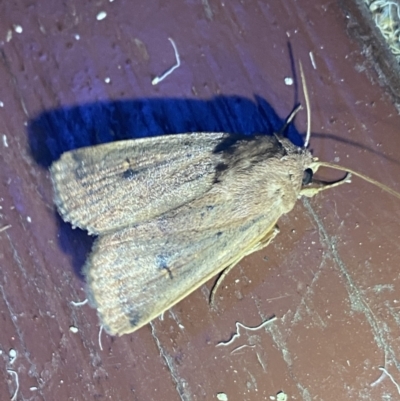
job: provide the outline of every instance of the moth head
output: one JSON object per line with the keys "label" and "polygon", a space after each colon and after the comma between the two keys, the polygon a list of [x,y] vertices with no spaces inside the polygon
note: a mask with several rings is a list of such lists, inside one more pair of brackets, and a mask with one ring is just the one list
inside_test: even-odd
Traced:
{"label": "moth head", "polygon": [[[312,197],[324,190],[328,189],[347,183],[351,183],[351,176],[354,175],[378,187],[396,197],[400,199],[400,194],[387,186],[365,175],[353,170],[332,163],[319,161],[317,157],[313,157],[311,161],[308,165],[304,166],[302,182],[302,186],[298,197],[304,196],[308,197]],[[309,153],[308,148],[311,135],[311,117],[309,97],[305,78],[301,62],[299,64],[302,84],[306,107],[307,115],[307,132],[304,146],[301,150],[305,153]],[[345,176],[341,179],[333,182],[328,182],[315,179],[314,175],[320,167],[326,167],[345,172]],[[290,115],[285,126],[292,120],[301,107],[297,107]]]}
{"label": "moth head", "polygon": [[302,188],[300,189],[299,197],[304,196],[308,197],[312,197],[323,190],[329,189],[343,184],[351,182],[351,173],[346,171],[346,175],[342,179],[330,182],[319,180],[314,178],[314,175],[323,164],[323,163],[318,160],[318,158],[313,158],[311,163],[303,172]]}
{"label": "moth head", "polygon": [[[299,196],[313,197],[320,192],[346,183],[350,183],[352,174],[376,186],[394,196],[400,199],[400,194],[389,187],[369,177],[354,170],[338,165],[332,163],[319,161],[318,158],[313,158],[311,163],[308,168],[305,169],[303,175],[303,185],[300,191]],[[320,167],[332,168],[333,169],[345,172],[346,174],[342,179],[332,182],[328,182],[315,179],[313,177]]]}

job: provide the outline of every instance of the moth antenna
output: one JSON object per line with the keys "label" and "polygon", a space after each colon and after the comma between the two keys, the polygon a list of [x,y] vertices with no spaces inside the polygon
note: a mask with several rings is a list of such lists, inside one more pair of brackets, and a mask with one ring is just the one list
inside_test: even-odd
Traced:
{"label": "moth antenna", "polygon": [[285,122],[283,126],[278,133],[274,133],[274,135],[278,142],[282,145],[282,143],[280,139],[281,138],[283,137],[283,133],[287,127],[293,120],[299,111],[303,108],[301,104],[299,104],[299,105],[295,107],[288,117],[287,117]]}
{"label": "moth antenna", "polygon": [[304,148],[307,148],[309,144],[311,135],[311,113],[310,104],[307,86],[301,61],[299,61],[299,63],[301,78],[303,91],[306,105],[307,119],[307,126],[306,139],[304,144]]}
{"label": "moth antenna", "polygon": [[376,186],[386,192],[400,199],[400,193],[395,191],[389,187],[363,174],[348,168],[342,166],[327,162],[321,162],[319,161],[315,163],[315,164],[318,170],[319,167],[325,167],[334,169],[346,172],[354,175]]}

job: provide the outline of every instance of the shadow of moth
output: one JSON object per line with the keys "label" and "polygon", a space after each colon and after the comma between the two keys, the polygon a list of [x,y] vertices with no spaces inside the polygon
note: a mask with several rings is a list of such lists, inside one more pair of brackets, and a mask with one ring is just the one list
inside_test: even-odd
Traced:
{"label": "shadow of moth", "polygon": [[[349,175],[336,183],[326,183],[313,180],[313,175],[321,166],[337,168],[357,175],[399,197],[394,191],[356,172],[328,163],[318,161],[307,148],[309,128],[305,146],[300,149],[279,133],[273,136],[257,135],[251,137],[221,133],[193,133],[129,140],[89,147],[66,152],[50,167],[55,196],[55,202],[63,219],[97,236],[93,249],[84,267],[89,300],[96,307],[101,321],[108,334],[119,335],[135,331],[171,307],[218,273],[237,264],[243,257],[267,246],[277,233],[276,224],[282,215],[292,210],[297,200],[303,196],[312,197],[321,191],[349,181]],[[304,93],[308,107],[307,89],[303,78]],[[296,111],[288,118],[288,124]]]}

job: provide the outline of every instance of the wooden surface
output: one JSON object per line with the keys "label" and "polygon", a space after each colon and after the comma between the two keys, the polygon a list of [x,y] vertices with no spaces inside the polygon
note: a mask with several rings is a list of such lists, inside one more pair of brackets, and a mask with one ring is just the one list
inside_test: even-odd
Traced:
{"label": "wooden surface", "polygon": [[[209,282],[163,316],[130,336],[111,337],[102,332],[100,347],[97,313],[87,305],[76,307],[70,303],[85,299],[84,282],[79,273],[93,240],[84,233],[61,221],[54,208],[48,166],[66,150],[119,139],[191,131],[262,132],[277,130],[302,93],[284,82],[287,76],[299,81],[292,68],[299,59],[303,62],[312,104],[312,152],[321,159],[354,168],[400,191],[400,119],[396,107],[396,92],[385,78],[381,65],[389,60],[377,43],[354,2],[281,1],[181,2],[115,0],[111,2],[52,1],[30,2],[19,0],[0,4],[0,230],[0,400],[11,399],[16,389],[16,373],[20,384],[15,400],[216,400],[219,393],[225,393],[230,401],[276,400],[281,391],[291,400],[399,400],[400,394],[394,383],[378,369],[381,365],[400,383],[399,200],[359,180],[325,193],[314,199],[299,201],[294,211],[280,220],[281,233],[270,247],[243,260],[227,277],[218,295],[216,312],[208,307]],[[235,321],[254,327],[275,315],[277,319],[259,331],[241,330],[241,336],[227,347],[215,347],[235,334]],[[155,87],[150,81],[176,63],[169,36],[176,42],[182,65]],[[296,125],[300,132],[306,131],[305,113],[298,115]],[[325,172],[325,178],[341,177],[340,173]],[[102,21],[95,18],[102,10],[108,14]],[[294,129],[291,138],[300,140]]]}

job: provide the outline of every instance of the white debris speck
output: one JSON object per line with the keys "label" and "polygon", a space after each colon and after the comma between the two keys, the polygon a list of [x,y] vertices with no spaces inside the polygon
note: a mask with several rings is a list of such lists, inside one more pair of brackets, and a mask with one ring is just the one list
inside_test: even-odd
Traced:
{"label": "white debris speck", "polygon": [[85,305],[88,301],[88,299],[85,299],[85,300],[77,302],[71,301],[70,302],[72,305],[76,307]]}
{"label": "white debris speck", "polygon": [[103,330],[103,325],[101,325],[99,330],[98,337],[99,346],[100,350],[103,350],[101,339],[101,335]]}
{"label": "white debris speck", "polygon": [[221,393],[223,392],[217,394],[217,399],[220,401],[228,401],[228,395],[227,397],[226,393]]}
{"label": "white debris speck", "polygon": [[32,221],[30,215],[29,217],[28,215],[26,219],[28,223],[32,223],[30,222]]}
{"label": "white debris speck", "polygon": [[159,77],[160,76],[155,77],[152,81],[152,85],[156,85],[163,80],[169,75],[176,69],[180,67],[180,57],[177,48],[173,39],[169,38],[168,39],[172,44],[174,51],[176,60],[176,64],[167,71],[161,76]]}
{"label": "white debris speck", "polygon": [[236,333],[232,335],[230,340],[224,342],[220,342],[215,346],[218,347],[223,346],[227,346],[234,342],[236,338],[237,338],[241,336],[240,331],[240,327],[250,331],[255,331],[259,330],[264,327],[277,320],[276,316],[274,316],[269,319],[264,321],[260,325],[253,327],[246,326],[239,322],[236,322]]}
{"label": "white debris speck", "polygon": [[97,20],[100,21],[106,18],[107,17],[107,13],[104,11],[102,11],[98,13],[96,17]]}
{"label": "white debris speck", "polygon": [[31,386],[30,389],[30,391],[37,391],[38,389],[39,388],[35,386]]}
{"label": "white debris speck", "polygon": [[0,102],[0,106],[1,108],[4,107],[4,104],[1,100]]}
{"label": "white debris speck", "polygon": [[20,34],[24,31],[23,30],[22,26],[18,25],[14,25],[13,27],[15,32],[19,34]]}
{"label": "white debris speck", "polygon": [[106,77],[104,81],[105,81],[105,83],[109,84],[111,81],[112,80],[108,77]]}
{"label": "white debris speck", "polygon": [[287,86],[289,86],[293,85],[293,78],[289,77],[285,77],[284,81]]}
{"label": "white debris speck", "polygon": [[311,62],[312,65],[315,70],[317,69],[313,53],[310,50],[309,55]]}
{"label": "white debris speck", "polygon": [[72,333],[77,333],[78,332],[78,328],[74,326],[70,326],[69,329]]}
{"label": "white debris speck", "polygon": [[7,137],[4,133],[2,136],[3,142],[4,147],[8,147],[9,146],[7,141]]}
{"label": "white debris speck", "polygon": [[7,371],[9,374],[14,376],[15,380],[16,389],[15,389],[14,393],[10,399],[11,401],[15,401],[17,398],[18,393],[19,389],[19,378],[18,374],[15,370],[9,369],[7,369]]}
{"label": "white debris speck", "polygon": [[281,392],[278,393],[276,399],[278,401],[287,401],[288,399],[288,398],[287,394],[281,391]]}
{"label": "white debris speck", "polygon": [[17,357],[17,351],[15,349],[11,348],[9,351],[9,363],[12,364],[13,364]]}
{"label": "white debris speck", "polygon": [[80,40],[80,35],[79,34],[75,34],[74,36],[76,40]]}

